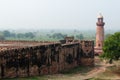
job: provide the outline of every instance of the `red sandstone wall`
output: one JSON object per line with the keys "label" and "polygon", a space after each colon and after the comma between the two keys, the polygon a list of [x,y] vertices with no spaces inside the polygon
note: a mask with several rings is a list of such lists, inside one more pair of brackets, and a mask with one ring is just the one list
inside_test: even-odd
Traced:
{"label": "red sandstone wall", "polygon": [[[38,75],[53,74],[58,73],[59,71],[72,69],[73,68],[77,66],[80,66],[80,64],[84,65],[93,65],[94,61],[94,57],[92,57],[90,56],[94,53],[91,52],[87,57],[81,54],[85,54],[85,53],[81,51],[83,51],[91,48],[85,47],[84,47],[84,43],[87,43],[84,41],[80,43],[67,44],[63,45],[57,43],[57,44],[44,45],[40,46],[29,47],[27,48],[16,49],[0,52],[0,74],[0,78],[15,77],[21,77],[34,76]],[[24,60],[24,59],[26,60],[21,63],[20,62],[18,66],[18,70],[15,66],[17,63],[12,65],[12,67],[8,68],[8,66],[6,65],[9,60],[13,60],[10,62],[15,63],[15,60]],[[89,47],[94,45],[95,44],[89,41],[88,42],[90,43]],[[2,75],[1,76],[2,72],[4,70],[4,75]],[[24,68],[20,67],[20,64],[22,64],[22,65]],[[1,70],[3,65],[4,67],[4,69],[3,70]],[[94,51],[93,48],[92,51]],[[82,45],[83,47],[81,47]],[[79,56],[81,57],[78,57]],[[25,64],[25,67],[24,66]]]}
{"label": "red sandstone wall", "polygon": [[81,53],[82,53],[80,60],[81,64],[81,65],[92,66],[94,65],[94,42],[92,41],[81,41],[82,49]]}

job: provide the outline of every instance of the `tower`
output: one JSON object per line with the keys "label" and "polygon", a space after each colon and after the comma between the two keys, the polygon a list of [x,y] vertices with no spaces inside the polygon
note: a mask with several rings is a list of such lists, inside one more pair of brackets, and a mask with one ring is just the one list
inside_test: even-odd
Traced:
{"label": "tower", "polygon": [[97,24],[96,33],[96,48],[100,50],[102,50],[104,39],[104,25],[105,23],[103,21],[103,17],[100,13],[97,18],[98,22],[97,20],[96,26]]}

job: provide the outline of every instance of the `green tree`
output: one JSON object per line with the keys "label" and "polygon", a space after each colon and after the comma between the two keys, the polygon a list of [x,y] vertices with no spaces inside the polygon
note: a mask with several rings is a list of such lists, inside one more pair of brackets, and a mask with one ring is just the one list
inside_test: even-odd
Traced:
{"label": "green tree", "polygon": [[105,36],[105,40],[106,39],[112,35],[113,34],[106,34]]}
{"label": "green tree", "polygon": [[24,34],[20,33],[18,33],[17,36],[17,38],[24,38]]}
{"label": "green tree", "polygon": [[10,37],[16,38],[14,37],[16,37],[16,34],[14,33],[10,33]]}
{"label": "green tree", "polygon": [[103,50],[104,52],[101,56],[101,57],[110,59],[110,62],[112,62],[112,60],[118,60],[120,57],[120,32],[117,32],[107,38],[104,43]]}
{"label": "green tree", "polygon": [[27,32],[29,33],[25,33],[24,36],[28,38],[34,38],[36,36],[31,32]]}
{"label": "green tree", "polygon": [[59,39],[63,39],[68,35],[59,33],[54,33],[52,36],[52,38]]}
{"label": "green tree", "polygon": [[6,31],[3,31],[3,35],[6,37],[10,37],[11,35],[9,31],[8,30],[4,30]]}
{"label": "green tree", "polygon": [[84,38],[83,34],[80,34],[76,35],[77,40],[78,39],[82,39],[80,40],[84,39]]}
{"label": "green tree", "polygon": [[5,40],[5,38],[3,34],[1,32],[0,34],[0,40]]}

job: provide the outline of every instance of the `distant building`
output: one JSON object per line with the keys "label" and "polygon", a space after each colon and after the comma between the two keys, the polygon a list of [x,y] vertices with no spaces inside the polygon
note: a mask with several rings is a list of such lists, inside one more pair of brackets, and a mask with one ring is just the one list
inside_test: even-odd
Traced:
{"label": "distant building", "polygon": [[73,42],[74,40],[74,36],[70,36],[72,37],[65,37],[66,42]]}
{"label": "distant building", "polygon": [[[63,39],[65,40],[60,40],[60,41],[62,44],[75,42],[76,40],[74,40],[74,36],[68,36]],[[79,40],[77,40],[77,41],[78,41]]]}
{"label": "distant building", "polygon": [[103,17],[100,13],[99,16],[97,18],[98,20],[96,24],[97,25],[96,32],[96,41],[95,50],[95,54],[99,54],[103,53],[103,50],[102,50],[104,43],[104,25],[105,23],[103,21]]}

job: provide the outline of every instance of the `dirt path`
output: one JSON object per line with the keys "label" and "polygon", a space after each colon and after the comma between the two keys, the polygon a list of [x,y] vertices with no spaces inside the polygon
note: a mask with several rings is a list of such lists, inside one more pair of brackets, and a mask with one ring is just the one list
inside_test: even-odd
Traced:
{"label": "dirt path", "polygon": [[[52,76],[52,77],[50,76],[50,79],[47,80],[86,80],[86,79],[89,79],[94,77],[97,76],[99,73],[102,73],[105,72],[106,68],[110,66],[114,66],[110,64],[100,65],[99,67],[96,67],[92,69],[91,71],[89,71],[89,72],[85,73],[85,75],[82,74],[80,73],[78,73],[70,76],[67,76],[62,74],[57,74]],[[53,78],[52,78],[53,77]]]}
{"label": "dirt path", "polygon": [[101,67],[96,68],[89,72],[88,72],[86,76],[85,75],[83,79],[87,79],[92,78],[96,76],[100,73],[101,73],[105,72],[106,68],[114,65],[112,64],[104,64],[106,65],[101,65]]}
{"label": "dirt path", "polygon": [[[108,68],[107,67],[113,66],[115,64],[106,64],[103,62],[101,63],[99,63],[99,65],[94,67],[92,70],[86,73],[84,74],[86,75],[80,74],[82,73],[75,74],[71,76],[60,75],[60,74],[54,76],[58,76],[57,77],[56,79],[52,78],[54,79],[48,79],[51,80],[84,80],[92,78],[96,76],[101,73],[106,72],[104,71]],[[98,59],[98,61],[99,61],[99,60]],[[98,62],[97,61],[97,63],[98,63]]]}
{"label": "dirt path", "polygon": [[87,75],[82,75],[79,73],[80,74],[76,74],[71,77],[68,78],[70,79],[68,79],[67,78],[63,80],[67,80],[83,80],[92,78],[96,76],[100,73],[101,73],[105,72],[106,68],[110,66],[114,66],[113,65],[107,64],[105,65],[100,66],[102,67],[96,67],[92,70],[89,72],[85,74]]}

